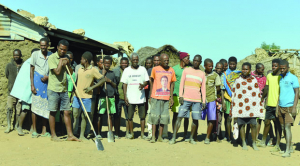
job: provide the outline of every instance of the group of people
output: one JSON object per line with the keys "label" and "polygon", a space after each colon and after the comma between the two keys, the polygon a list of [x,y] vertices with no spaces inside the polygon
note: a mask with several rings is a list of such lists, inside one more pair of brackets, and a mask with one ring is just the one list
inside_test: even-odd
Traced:
{"label": "group of people", "polygon": [[[88,124],[90,118],[96,129],[97,138],[102,139],[102,124],[107,112],[107,123],[114,128],[114,139],[120,139],[121,110],[124,110],[126,126],[126,139],[134,139],[133,124],[133,115],[137,110],[140,119],[141,131],[140,139],[145,139],[152,143],[159,142],[168,142],[172,145],[176,143],[176,135],[184,118],[184,140],[194,145],[197,141],[198,121],[207,119],[207,135],[203,143],[208,144],[215,138],[217,142],[226,141],[230,142],[233,137],[240,140],[243,150],[248,150],[246,142],[251,128],[252,146],[255,151],[259,147],[274,146],[272,152],[281,152],[284,157],[289,157],[293,151],[291,127],[294,122],[297,111],[297,105],[299,94],[299,83],[297,77],[289,72],[289,62],[275,58],[272,62],[272,71],[268,71],[268,75],[264,75],[264,65],[260,63],[256,64],[255,68],[252,72],[252,65],[247,62],[243,63],[241,71],[237,70],[237,57],[231,57],[227,60],[222,59],[214,65],[213,61],[208,58],[204,60],[204,71],[201,71],[202,55],[195,55],[191,63],[189,54],[185,52],[179,52],[180,63],[174,67],[169,67],[169,55],[165,53],[158,54],[146,59],[144,66],[139,65],[139,55],[135,53],[131,54],[130,59],[125,57],[121,58],[119,67],[111,69],[113,59],[109,56],[98,56],[94,63],[92,53],[87,51],[82,54],[80,64],[76,64],[72,52],[68,51],[69,45],[68,41],[64,40],[58,41],[57,52],[52,53],[47,50],[49,43],[48,39],[44,38],[40,40],[40,49],[33,49],[31,57],[23,63],[21,51],[17,49],[13,51],[13,60],[6,65],[5,74],[8,79],[7,126],[5,133],[11,132],[11,122],[13,110],[16,110],[17,121],[15,127],[19,135],[23,135],[22,126],[27,112],[32,111],[32,123],[31,130],[33,139],[38,137],[36,122],[37,116],[42,118],[42,130],[40,137],[50,137],[54,141],[63,141],[56,136],[55,123],[62,114],[67,133],[67,141],[81,141],[86,139],[92,126]],[[286,143],[286,151],[281,151],[280,145],[282,131],[285,135]],[[257,140],[262,120],[264,120],[264,128],[262,140]],[[173,133],[172,137],[168,139],[168,125],[171,121]],[[192,117],[192,123],[190,135],[188,137],[188,128],[190,113]],[[225,136],[221,133],[222,120],[224,118]],[[236,129],[232,135],[232,121]],[[47,132],[47,126],[48,120],[51,133]],[[173,119],[170,120],[170,108],[173,113]],[[276,140],[273,132],[272,121],[275,128]],[[266,143],[268,134],[270,135],[270,141]],[[113,131],[112,127],[108,127],[109,132]],[[148,135],[143,131],[148,128]],[[158,129],[158,137],[155,136]]]}

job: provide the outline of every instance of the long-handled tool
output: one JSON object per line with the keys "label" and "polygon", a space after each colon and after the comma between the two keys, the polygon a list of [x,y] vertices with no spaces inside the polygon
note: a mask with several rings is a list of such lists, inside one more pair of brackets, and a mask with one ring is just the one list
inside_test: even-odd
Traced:
{"label": "long-handled tool", "polygon": [[[108,128],[109,126],[107,135],[108,141],[109,142],[114,142],[114,138],[110,122],[110,118],[108,102],[107,86],[106,82],[105,81],[105,85],[106,101],[106,109],[108,120],[107,118],[108,124]],[[103,50],[101,50],[102,57],[103,69],[104,69],[103,53]]]}
{"label": "long-handled tool", "polygon": [[95,130],[91,121],[84,105],[80,96],[79,95],[78,90],[68,68],[69,67],[66,67],[68,74],[69,74],[72,81],[73,85],[75,88],[76,93],[78,98],[79,98],[81,104],[84,111],[91,126],[92,131],[93,130],[95,137],[95,141],[97,149],[103,151],[104,149],[104,147],[101,141],[97,136]]}

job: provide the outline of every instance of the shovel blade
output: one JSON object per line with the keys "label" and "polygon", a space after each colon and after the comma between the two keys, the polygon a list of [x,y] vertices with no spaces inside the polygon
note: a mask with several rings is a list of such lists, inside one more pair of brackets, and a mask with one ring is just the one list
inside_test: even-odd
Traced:
{"label": "shovel blade", "polygon": [[104,147],[100,139],[96,138],[95,140],[96,146],[98,150],[103,151],[104,149]]}
{"label": "shovel blade", "polygon": [[112,131],[108,131],[107,134],[108,142],[114,142],[114,137]]}

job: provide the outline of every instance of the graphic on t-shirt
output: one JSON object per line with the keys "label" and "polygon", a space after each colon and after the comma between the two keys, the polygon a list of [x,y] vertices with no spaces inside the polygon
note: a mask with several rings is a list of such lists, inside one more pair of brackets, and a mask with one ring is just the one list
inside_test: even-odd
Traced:
{"label": "graphic on t-shirt", "polygon": [[169,81],[167,76],[163,75],[165,76],[163,76],[160,78],[161,88],[156,90],[156,91],[155,95],[158,96],[169,96],[170,94],[170,90],[168,88],[168,84],[169,86],[168,81]]}

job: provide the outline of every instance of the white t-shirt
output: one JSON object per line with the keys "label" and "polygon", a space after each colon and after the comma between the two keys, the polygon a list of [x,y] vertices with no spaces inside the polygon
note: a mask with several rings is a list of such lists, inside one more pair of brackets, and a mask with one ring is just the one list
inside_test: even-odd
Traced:
{"label": "white t-shirt", "polygon": [[137,69],[132,69],[132,67],[130,66],[124,69],[121,79],[121,81],[122,83],[127,84],[127,97],[130,104],[140,104],[145,103],[146,99],[145,98],[145,92],[143,88],[143,90],[139,90],[139,85],[144,83],[145,81],[149,81],[149,77],[147,71],[144,66],[139,66],[139,68]]}

